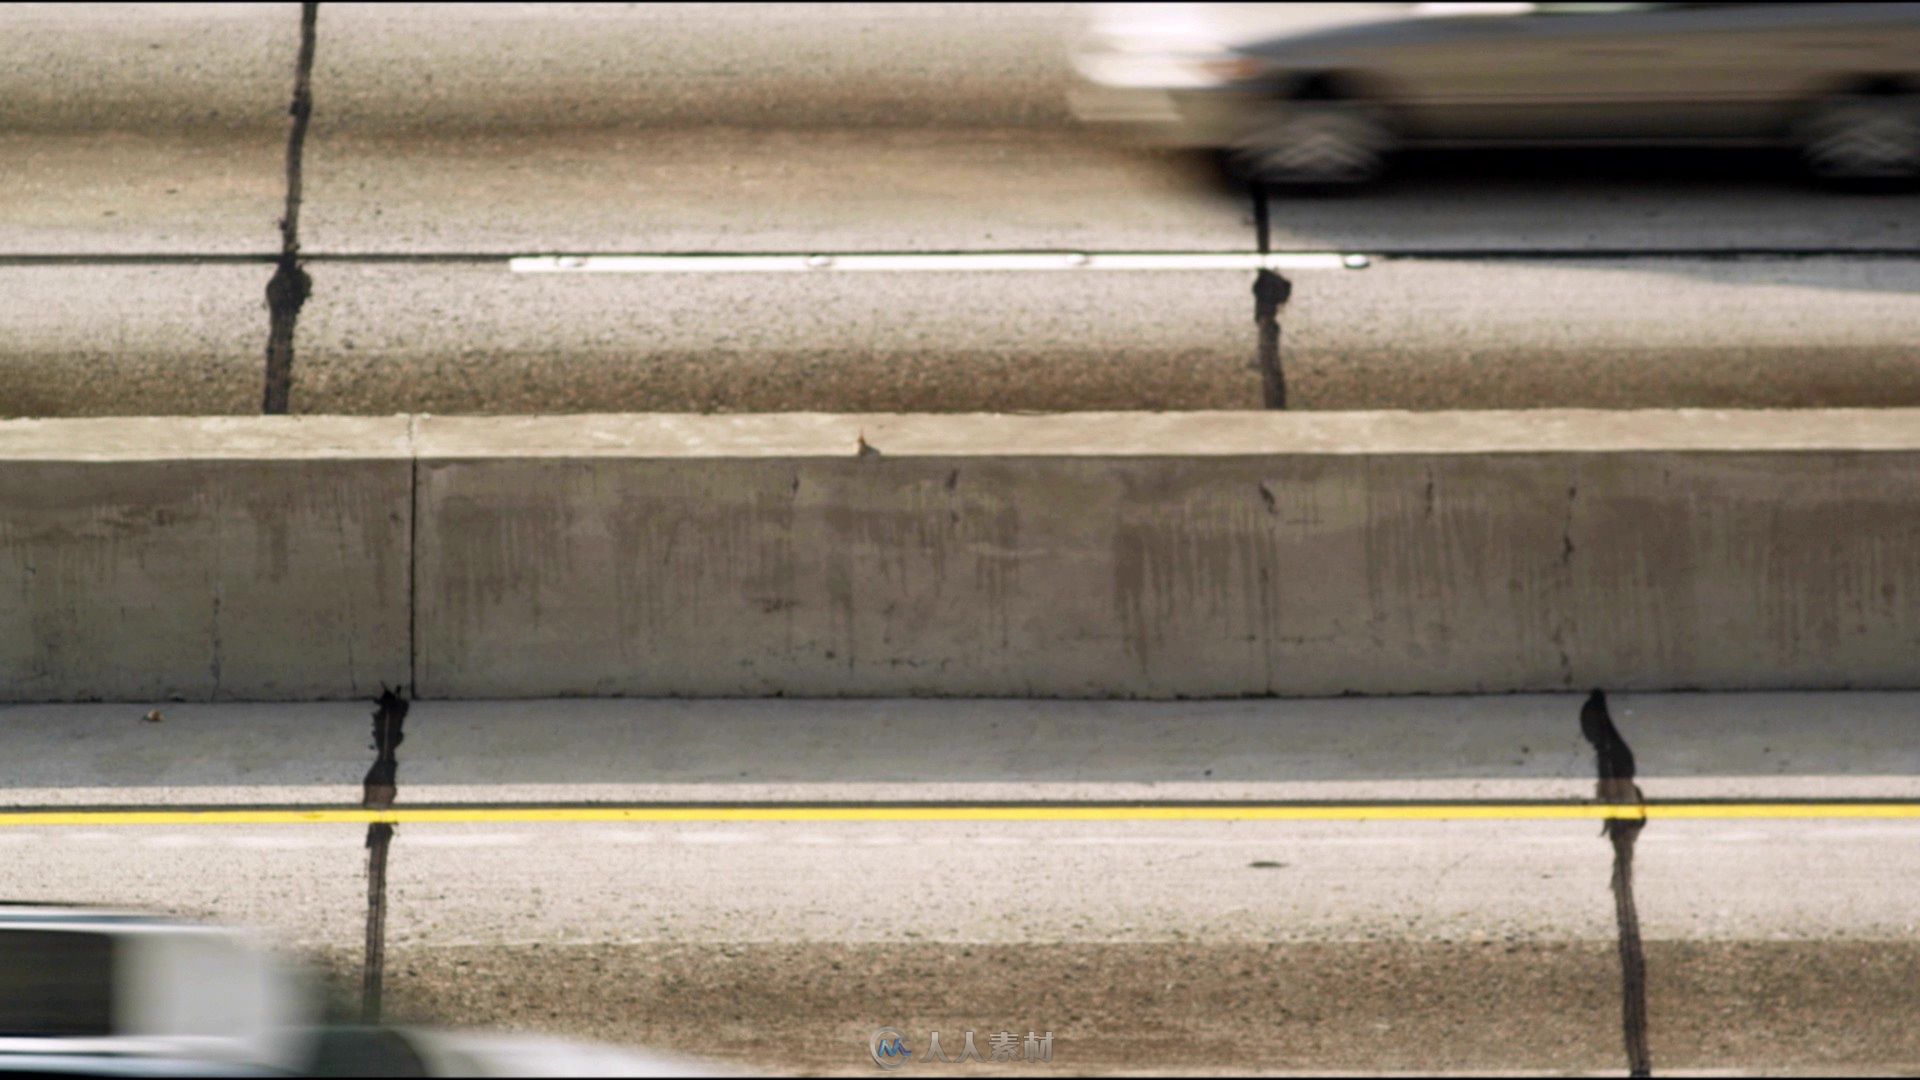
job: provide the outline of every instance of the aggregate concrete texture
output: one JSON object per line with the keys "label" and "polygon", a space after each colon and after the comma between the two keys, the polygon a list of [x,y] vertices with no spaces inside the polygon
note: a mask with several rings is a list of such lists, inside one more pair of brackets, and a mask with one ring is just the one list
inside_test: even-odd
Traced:
{"label": "aggregate concrete texture", "polygon": [[[1236,272],[813,274],[513,274],[502,259],[417,265],[319,264],[299,329],[292,407],[300,413],[726,411],[963,411],[1260,408],[1250,275]],[[1384,259],[1363,270],[1294,271],[1293,297],[1281,313],[1281,365],[1295,409],[1416,408],[1911,406],[1920,402],[1920,263],[1910,259],[1588,260],[1543,263]],[[260,409],[265,264],[0,266],[0,417],[244,413]]]}
{"label": "aggregate concrete texture", "polygon": [[[106,257],[244,255],[274,251],[279,245],[277,222],[284,209],[284,131],[161,132],[116,130],[105,131],[0,133],[0,151],[7,163],[7,197],[0,201],[0,255]],[[191,279],[197,268],[173,268]],[[8,303],[0,312],[11,315],[14,305]]]}
{"label": "aggregate concrete texture", "polygon": [[[742,123],[801,124],[1055,124],[1067,122],[1067,40],[1081,20],[1074,4],[778,4],[374,4],[328,3],[320,10],[314,86],[334,124],[421,129]],[[294,4],[10,4],[0,25],[0,118],[10,130],[283,128],[300,12]]]}
{"label": "aggregate concrete texture", "polygon": [[1281,317],[1283,366],[1289,382],[1290,405],[1318,409],[1660,408],[1676,405],[1747,408],[1909,406],[1920,401],[1920,260],[1907,258],[1574,258],[1545,262],[1388,258],[1357,274],[1295,273],[1293,295]]}
{"label": "aggregate concrete texture", "polygon": [[[1254,347],[1252,275],[1238,272],[799,274],[511,274],[502,260],[466,264],[325,266],[303,319],[293,407],[302,412],[923,411],[1258,409],[1264,400]],[[1543,264],[1394,260],[1367,268],[1293,271],[1293,296],[1281,313],[1280,366],[1296,409],[1428,409],[1899,406],[1920,405],[1920,372],[1912,344],[1920,332],[1920,260],[1633,260]]]}
{"label": "aggregate concrete texture", "polygon": [[336,254],[610,252],[1082,250],[1251,250],[1254,245],[1253,199],[1223,183],[1217,166],[1199,156],[1148,152],[1089,131],[1061,128],[779,128],[699,127],[394,134],[336,132],[317,119],[305,172],[309,206],[301,224],[309,249]]}
{"label": "aggregate concrete texture", "polygon": [[293,391],[294,410],[315,413],[445,413],[857,411],[949,411],[1258,408],[1261,380],[1253,365],[1250,275],[1214,272],[1079,274],[600,275],[512,274],[501,261],[475,265],[327,266],[303,315]]}
{"label": "aggregate concrete texture", "polygon": [[270,266],[202,264],[190,267],[147,265],[0,266],[0,418],[171,415],[258,414],[264,382],[265,292]]}
{"label": "aggregate concrete texture", "polygon": [[421,5],[338,3],[324,8],[315,79],[330,95],[329,123],[341,129],[422,130],[706,125],[807,126],[1059,125],[1069,123],[1067,41],[1081,23],[1083,7],[1075,4],[565,4],[507,5],[464,3]]}
{"label": "aggregate concrete texture", "polygon": [[277,248],[276,224],[281,208],[288,103],[299,36],[299,6],[285,3],[99,4],[20,3],[0,8],[0,159],[5,160],[6,198],[0,200],[0,253],[122,255],[172,253],[229,254]]}

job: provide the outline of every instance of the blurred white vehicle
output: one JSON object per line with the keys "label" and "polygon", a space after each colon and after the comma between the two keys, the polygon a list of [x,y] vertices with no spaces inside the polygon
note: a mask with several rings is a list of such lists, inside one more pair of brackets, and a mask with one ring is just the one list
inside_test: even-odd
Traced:
{"label": "blurred white vehicle", "polygon": [[1352,184],[1373,179],[1396,147],[1791,147],[1812,174],[1834,182],[1920,182],[1920,3],[1536,3],[1161,5],[1097,10],[1075,55],[1085,84],[1073,102],[1082,119],[1125,123],[1161,141],[1219,149],[1248,176],[1279,183]]}
{"label": "blurred white vehicle", "polygon": [[292,1030],[313,1022],[313,1005],[295,977],[260,942],[241,932],[128,912],[53,907],[0,905],[0,1067],[16,1072],[24,1054],[42,1058],[110,1056],[146,1062],[155,1069],[168,1060],[195,1063],[201,1071],[220,1065],[247,1069],[290,1060],[300,1051]]}
{"label": "blurred white vehicle", "polygon": [[311,1057],[301,1070],[304,1075],[326,1077],[403,1077],[407,1076],[548,1077],[579,1076],[606,1077],[702,1077],[747,1075],[697,1060],[592,1043],[530,1035],[511,1035],[404,1027],[334,1028],[320,1032]]}
{"label": "blurred white vehicle", "polygon": [[642,1077],[743,1075],[701,1061],[557,1038],[403,1027],[318,1027],[318,1004],[304,980],[263,942],[244,932],[134,912],[0,904],[0,1075],[141,1076],[619,1076]]}

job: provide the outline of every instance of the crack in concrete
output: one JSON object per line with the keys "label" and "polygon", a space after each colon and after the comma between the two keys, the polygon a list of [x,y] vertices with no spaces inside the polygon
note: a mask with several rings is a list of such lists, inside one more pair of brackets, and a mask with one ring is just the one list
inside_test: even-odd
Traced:
{"label": "crack in concrete", "polygon": [[1291,294],[1291,283],[1272,270],[1256,271],[1253,293],[1255,300],[1255,320],[1258,330],[1256,365],[1261,375],[1264,408],[1284,411],[1287,407],[1287,392],[1280,351],[1281,331],[1277,316]]}
{"label": "crack in concrete", "polygon": [[[376,1025],[381,1019],[384,960],[384,935],[386,908],[386,872],[389,850],[396,828],[388,823],[369,824],[366,840],[368,893],[363,981],[362,1022]],[[363,806],[369,809],[391,809],[397,796],[397,747],[403,740],[403,725],[410,703],[395,690],[384,687],[372,717],[373,749],[377,755],[363,782]]]}
{"label": "crack in concrete", "polygon": [[289,408],[295,334],[298,314],[311,293],[311,278],[299,263],[298,219],[302,195],[302,152],[312,109],[311,76],[315,48],[318,1],[308,0],[301,5],[301,36],[294,89],[289,112],[292,119],[286,155],[286,206],[280,225],[282,243],[275,271],[265,290],[271,323],[267,348],[263,412],[270,415],[285,414]]}
{"label": "crack in concrete", "polygon": [[408,430],[409,461],[408,536],[406,566],[408,597],[407,619],[409,683],[414,696],[419,696],[417,614],[419,609],[418,584],[418,524],[420,517],[420,456],[418,452],[418,415],[408,415]]}
{"label": "crack in concrete", "polygon": [[[1652,1076],[1647,1037],[1645,957],[1633,892],[1632,863],[1634,844],[1645,825],[1645,819],[1614,818],[1603,821],[1602,832],[1612,843],[1614,857],[1611,885],[1615,903],[1622,977],[1622,1024],[1630,1075],[1637,1077]],[[1597,796],[1603,803],[1644,805],[1644,796],[1634,780],[1635,762],[1631,750],[1611,720],[1603,690],[1594,689],[1582,707],[1580,720],[1583,737],[1594,748],[1598,773]]]}

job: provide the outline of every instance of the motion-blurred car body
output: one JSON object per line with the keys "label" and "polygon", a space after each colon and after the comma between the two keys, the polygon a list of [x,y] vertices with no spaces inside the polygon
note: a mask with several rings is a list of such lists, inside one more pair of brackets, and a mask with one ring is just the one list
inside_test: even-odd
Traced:
{"label": "motion-blurred car body", "polygon": [[303,1075],[319,1077],[428,1077],[432,1076],[503,1077],[709,1077],[746,1075],[694,1059],[580,1041],[521,1034],[508,1035],[402,1026],[329,1028],[315,1033],[311,1054],[297,1070]]}
{"label": "motion-blurred car body", "polygon": [[32,1071],[45,1071],[58,1061],[69,1062],[71,1071],[95,1071],[115,1061],[114,1069],[168,1073],[176,1063],[189,1072],[242,1073],[298,1055],[290,1030],[307,1021],[311,1007],[298,982],[263,945],[240,932],[137,913],[83,908],[0,906],[0,1071],[15,1071],[37,1057]]}
{"label": "motion-blurred car body", "polygon": [[260,941],[243,932],[148,914],[90,908],[0,904],[0,1074],[87,1076],[705,1076],[740,1075],[694,1059],[544,1036],[389,1026],[317,1027],[317,1002],[304,980]]}
{"label": "motion-blurred car body", "polygon": [[1392,151],[1401,146],[1626,145],[1795,146],[1815,174],[1839,180],[1920,177],[1920,3],[1432,3],[1426,4],[1200,5],[1102,9],[1075,58],[1086,83],[1073,102],[1083,119],[1120,121],[1145,129],[1161,141],[1224,149],[1238,168],[1258,179],[1287,183],[1354,183],[1375,177]]}

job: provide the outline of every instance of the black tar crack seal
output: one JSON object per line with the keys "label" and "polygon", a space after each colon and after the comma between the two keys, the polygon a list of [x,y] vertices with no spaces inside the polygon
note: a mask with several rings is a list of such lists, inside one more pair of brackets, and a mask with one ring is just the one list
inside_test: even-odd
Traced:
{"label": "black tar crack seal", "polygon": [[[1614,861],[1611,885],[1615,901],[1623,985],[1623,1029],[1631,1076],[1652,1076],[1647,1039],[1645,960],[1632,888],[1632,863],[1634,843],[1646,823],[1644,818],[1610,818],[1604,822],[1603,833],[1613,843]],[[1632,752],[1611,720],[1604,693],[1596,688],[1581,709],[1581,733],[1595,750],[1598,773],[1597,794],[1600,801],[1612,804],[1644,804],[1643,795],[1634,780],[1635,764]]]}

